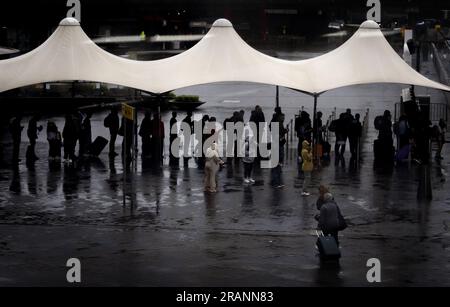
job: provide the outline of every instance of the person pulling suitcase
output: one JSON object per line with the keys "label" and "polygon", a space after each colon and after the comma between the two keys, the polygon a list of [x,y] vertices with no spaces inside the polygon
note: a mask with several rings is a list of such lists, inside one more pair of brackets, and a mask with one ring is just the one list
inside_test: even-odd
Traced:
{"label": "person pulling suitcase", "polygon": [[318,228],[321,232],[322,235],[318,235],[317,247],[318,247],[320,253],[321,259],[340,259],[338,232],[347,228],[347,224],[332,194],[328,192],[323,195],[323,203],[320,208],[320,214],[316,216],[316,220],[318,220]]}

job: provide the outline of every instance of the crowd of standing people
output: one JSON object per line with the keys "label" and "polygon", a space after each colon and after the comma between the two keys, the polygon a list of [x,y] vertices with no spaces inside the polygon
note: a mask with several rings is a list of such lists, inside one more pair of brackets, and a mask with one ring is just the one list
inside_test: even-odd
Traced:
{"label": "crowd of standing people", "polygon": [[[392,116],[389,110],[384,111],[383,115],[377,116],[374,121],[375,128],[378,132],[378,136],[374,143],[374,153],[376,162],[387,164],[394,164],[395,161],[400,162],[410,159],[418,164],[428,164],[431,158],[432,146],[432,140],[437,144],[437,148],[435,156],[435,160],[439,161],[443,159],[442,153],[443,147],[446,142],[446,136],[447,124],[445,120],[441,118],[437,124],[433,125],[427,113],[423,110],[419,109],[417,105],[413,103],[407,103],[404,107],[404,111],[396,122],[393,123]],[[394,143],[394,136],[396,136],[397,142],[396,147]]]}
{"label": "crowd of standing people", "polygon": [[[193,155],[190,150],[183,150],[183,165],[187,166],[190,159],[195,157],[195,161],[199,169],[207,169],[208,175],[205,185],[205,191],[216,191],[211,178],[215,178],[219,170],[233,161],[238,165],[242,163],[244,170],[244,184],[255,184],[252,174],[255,164],[262,159],[259,146],[260,142],[271,142],[263,139],[262,123],[266,123],[265,114],[260,106],[255,106],[250,115],[248,122],[244,120],[245,114],[243,110],[233,112],[232,116],[224,120],[222,128],[225,132],[229,123],[234,125],[238,123],[246,124],[253,123],[256,128],[252,138],[245,138],[244,147],[240,149],[236,139],[232,140],[233,156],[227,156],[225,161],[216,159],[221,155],[215,155],[220,152],[217,144],[208,148],[204,148],[206,140],[218,132],[215,128],[208,132],[204,132],[201,139],[194,132],[194,121],[192,112],[188,111],[182,121],[184,129],[190,128],[197,143],[193,152],[201,155]],[[132,146],[135,141],[133,137],[136,132],[141,139],[141,156],[143,161],[150,161],[154,165],[158,166],[162,165],[164,154],[165,127],[159,112],[146,111],[139,127],[124,117],[120,118],[116,108],[112,108],[103,121],[103,126],[109,130],[109,157],[113,158],[119,155],[115,150],[116,141],[118,136],[122,136],[122,156],[132,159]],[[60,132],[57,126],[51,119],[47,124],[47,139],[49,146],[49,161],[63,161],[68,164],[72,164],[81,159],[86,159],[96,155],[93,142],[90,112],[77,111],[65,114],[64,128]],[[314,167],[314,160],[312,144],[312,138],[316,138],[316,144],[327,145],[323,136],[325,129],[322,123],[322,113],[318,112],[313,124],[309,114],[305,111],[301,111],[295,122],[295,129],[298,139],[299,173],[304,177],[302,196],[309,196],[307,188],[311,181],[311,173]],[[283,188],[282,171],[285,158],[285,147],[289,130],[285,124],[285,116],[280,107],[276,107],[267,129],[272,129],[272,124],[277,123],[278,131],[278,146],[273,146],[273,150],[278,150],[278,163],[272,166],[271,173],[271,185],[276,188]],[[37,123],[41,120],[41,115],[33,115],[29,121],[27,132],[30,144],[27,150],[27,163],[39,159],[35,152],[36,141],[39,133],[44,128]],[[346,147],[340,143],[350,132],[340,132],[352,130],[353,120],[358,124],[359,118],[358,114],[354,119],[348,110],[345,119],[342,114],[340,120],[336,124],[337,128],[336,132],[337,138],[336,146],[340,157]],[[10,122],[10,130],[13,141],[13,163],[17,164],[20,160],[19,155],[22,131],[21,116],[17,115]],[[177,112],[173,111],[169,124],[169,149],[182,132],[178,127]],[[179,168],[180,157],[169,150],[169,165],[174,168]],[[204,115],[199,121],[203,132],[206,125],[216,123],[215,117]],[[350,135],[350,145],[353,156],[354,141]],[[244,156],[238,155],[238,150],[242,150]],[[226,149],[226,137],[223,144]],[[255,147],[257,152],[251,152]],[[77,144],[79,149],[76,155]]]}
{"label": "crowd of standing people", "polygon": [[[233,154],[224,160],[216,139],[214,146],[205,146],[205,141],[219,132],[215,128],[216,118],[205,114],[197,122],[201,125],[203,134],[200,138],[194,131],[195,122],[192,111],[188,111],[182,120],[183,128],[179,128],[178,113],[173,111],[169,124],[169,165],[173,168],[179,168],[181,156],[185,168],[193,157],[199,169],[205,169],[205,191],[216,191],[217,184],[213,184],[218,171],[233,161],[237,165],[242,164],[244,171],[243,182],[250,185],[255,183],[252,173],[255,165],[262,160],[259,143],[264,142],[270,143],[270,140],[263,140],[264,128],[259,124],[266,123],[265,114],[260,106],[255,106],[246,123],[244,110],[236,111],[229,117],[224,120],[222,129],[226,132],[228,124],[233,124],[233,130],[238,122],[247,125],[252,122],[256,128],[252,138],[246,137],[242,149],[236,139],[232,140]],[[336,119],[324,125],[322,121],[323,114],[319,110],[313,120],[308,112],[301,110],[295,120],[294,130],[298,139],[297,154],[299,177],[303,179],[302,196],[308,196],[316,159],[329,159],[331,149],[327,131],[334,132],[336,137],[334,148],[336,165],[345,164],[344,157],[348,141],[352,163],[360,159],[359,153],[362,124],[358,113],[353,115],[351,109],[348,109]],[[383,115],[375,118],[374,124],[379,133],[374,145],[375,158],[389,161],[394,155],[393,136],[397,135],[398,147],[396,158],[400,160],[411,151],[414,159],[425,162],[427,158],[429,138],[435,137],[438,145],[435,159],[442,159],[442,149],[445,142],[446,123],[442,118],[437,126],[431,127],[431,123],[420,112],[411,117],[411,112],[401,115],[397,123],[393,124],[390,112],[386,110]],[[133,135],[137,134],[141,139],[141,156],[143,161],[150,161],[153,165],[161,166],[164,158],[165,125],[159,112],[146,111],[139,127],[123,116],[121,120],[116,108],[112,108],[103,121],[104,127],[109,130],[109,157],[113,158],[119,155],[115,150],[117,137],[122,135],[122,155],[132,159]],[[46,134],[49,147],[48,156],[50,161],[63,161],[68,164],[72,164],[80,159],[86,159],[99,154],[94,154],[91,121],[91,113],[78,111],[66,114],[63,128],[61,132],[53,121],[48,121]],[[277,123],[279,146],[272,146],[274,150],[278,150],[278,163],[271,168],[271,185],[276,188],[283,188],[282,172],[285,159],[285,150],[289,129],[285,123],[285,116],[280,107],[276,107],[267,129],[272,129],[273,124]],[[30,118],[26,132],[29,139],[26,155],[27,162],[39,160],[35,150],[39,132],[43,131],[43,126],[38,124],[41,119],[41,115],[37,114]],[[19,155],[22,132],[24,128],[21,124],[22,118],[19,114],[11,119],[9,127],[13,143],[12,163],[17,164],[20,160]],[[188,126],[194,137],[194,153],[189,149],[177,155],[171,150],[172,145]],[[213,129],[207,131],[203,130],[207,124],[213,124]],[[224,148],[228,148],[225,137]],[[74,153],[78,144],[78,154]],[[244,152],[243,157],[238,151]],[[257,152],[251,152],[254,147]]]}
{"label": "crowd of standing people", "polygon": [[335,164],[338,165],[340,164],[345,165],[345,161],[344,154],[345,154],[347,141],[348,141],[350,149],[351,158],[350,159],[350,164],[354,163],[360,159],[359,154],[360,143],[360,139],[362,134],[362,125],[360,121],[360,113],[353,115],[351,109],[347,109],[346,112],[340,114],[338,119],[332,121],[330,125],[329,130],[335,133],[336,137],[335,146]]}

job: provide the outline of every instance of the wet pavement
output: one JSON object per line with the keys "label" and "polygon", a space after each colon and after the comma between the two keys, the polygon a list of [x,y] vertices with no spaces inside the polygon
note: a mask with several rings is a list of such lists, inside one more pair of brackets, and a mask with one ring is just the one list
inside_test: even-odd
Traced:
{"label": "wet pavement", "polygon": [[[42,132],[36,149],[40,158],[31,168],[22,161],[17,169],[0,169],[0,286],[67,285],[65,264],[68,258],[80,258],[82,265],[82,285],[145,286],[368,286],[366,261],[370,258],[381,259],[382,286],[450,286],[450,188],[447,176],[450,166],[450,148],[445,148],[444,161],[430,165],[434,199],[429,202],[417,202],[419,167],[407,164],[385,169],[373,168],[372,142],[376,135],[372,124],[373,118],[385,109],[393,110],[404,85],[369,85],[341,89],[325,94],[318,103],[326,118],[336,106],[339,112],[348,107],[359,113],[370,107],[370,123],[360,166],[356,170],[348,165],[350,153],[346,153],[347,166],[326,165],[313,173],[311,191],[315,192],[320,183],[329,185],[350,227],[341,233],[342,257],[339,267],[321,265],[315,250],[315,196],[301,198],[302,179],[298,177],[294,149],[296,142],[292,143],[283,172],[284,189],[270,188],[270,170],[255,170],[256,185],[250,187],[243,184],[241,165],[229,165],[219,173],[219,192],[213,196],[203,192],[203,171],[196,169],[192,160],[189,169],[172,170],[166,165],[159,171],[145,168],[139,160],[137,171],[130,179],[134,191],[123,206],[123,170],[120,157],[111,161],[105,152],[97,160],[82,164],[77,169],[64,167],[48,168],[46,138]],[[216,117],[220,123],[235,110],[244,109],[248,118],[251,109],[260,104],[269,120],[273,109],[275,90],[274,86],[234,83],[221,83],[178,90],[178,94],[198,94],[206,103],[196,114],[207,113]],[[280,88],[280,100],[288,122],[301,106],[312,110],[312,97]],[[96,113],[92,120],[94,135],[108,136],[103,124],[104,113]],[[432,95],[432,102],[443,102],[442,92],[418,88],[419,93]],[[431,65],[424,65],[425,74],[435,78]],[[61,131],[64,122],[62,118],[54,118]],[[27,138],[24,133],[21,154],[25,152]],[[5,152],[10,155],[11,144],[6,141]],[[170,114],[163,114],[166,128]]]}

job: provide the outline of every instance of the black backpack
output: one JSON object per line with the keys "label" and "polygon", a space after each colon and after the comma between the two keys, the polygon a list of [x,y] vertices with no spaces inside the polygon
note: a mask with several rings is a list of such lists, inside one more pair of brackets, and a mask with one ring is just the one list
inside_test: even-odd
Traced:
{"label": "black backpack", "polygon": [[383,116],[377,116],[374,121],[374,125],[376,130],[378,130],[382,129],[383,121]]}

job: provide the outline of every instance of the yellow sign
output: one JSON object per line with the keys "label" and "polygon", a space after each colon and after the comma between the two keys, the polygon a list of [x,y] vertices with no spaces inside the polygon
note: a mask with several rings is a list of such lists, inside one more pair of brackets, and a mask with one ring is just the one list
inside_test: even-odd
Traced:
{"label": "yellow sign", "polygon": [[135,108],[128,105],[129,104],[123,103],[122,104],[122,115],[126,118],[130,120],[134,120],[134,116]]}

